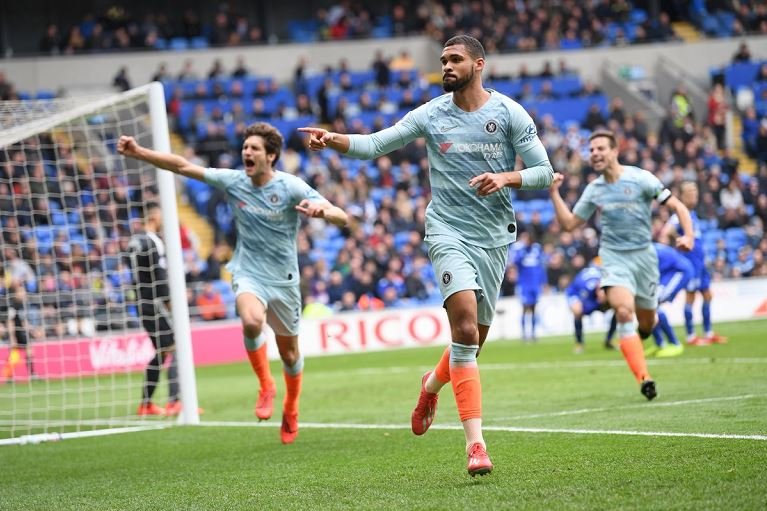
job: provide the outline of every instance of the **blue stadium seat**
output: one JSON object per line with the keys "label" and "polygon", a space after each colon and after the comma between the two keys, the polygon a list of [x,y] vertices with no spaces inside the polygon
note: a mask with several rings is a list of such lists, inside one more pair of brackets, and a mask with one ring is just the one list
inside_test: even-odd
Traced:
{"label": "blue stadium seat", "polygon": [[741,87],[750,87],[752,84],[761,64],[760,62],[750,62],[746,63],[734,63],[724,68],[724,73],[725,83],[732,91],[736,91]]}
{"label": "blue stadium seat", "polygon": [[168,46],[169,49],[178,51],[187,50],[189,47],[189,43],[187,39],[183,37],[175,37],[170,39]]}
{"label": "blue stadium seat", "polygon": [[725,239],[726,245],[728,249],[733,248],[739,248],[745,244],[747,239],[746,233],[744,229],[739,227],[733,227],[725,230]]}
{"label": "blue stadium seat", "polygon": [[56,98],[56,94],[54,91],[50,90],[41,89],[36,92],[35,98],[39,100],[48,100]]}
{"label": "blue stadium seat", "polygon": [[199,36],[197,37],[192,37],[189,41],[189,46],[193,49],[204,49],[209,47],[209,43],[206,37]]}

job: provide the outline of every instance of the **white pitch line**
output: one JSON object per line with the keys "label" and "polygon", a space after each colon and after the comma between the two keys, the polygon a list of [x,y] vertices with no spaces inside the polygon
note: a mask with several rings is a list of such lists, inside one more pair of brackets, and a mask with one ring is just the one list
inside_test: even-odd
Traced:
{"label": "white pitch line", "polygon": [[[618,410],[633,409],[640,408],[647,409],[648,405],[646,402],[641,404],[626,405],[611,407],[590,408],[544,413],[522,415],[503,417],[495,419],[488,419],[495,421],[505,421],[529,419],[555,417],[593,413],[608,412]],[[765,395],[761,395],[747,394],[747,395],[718,397],[665,402],[656,402],[649,406],[653,408],[660,407],[667,407],[694,404],[699,404],[724,401],[731,401],[765,397]]]}
{"label": "white pitch line", "polygon": [[[753,435],[733,434],[672,432],[656,431],[610,430],[575,429],[563,428],[538,428],[503,426],[484,426],[482,430],[489,431],[528,433],[570,434],[601,435],[632,436],[678,437],[767,441],[767,435]],[[410,430],[411,426],[402,424],[364,424],[342,423],[300,423],[300,428],[309,429],[343,429],[366,430]],[[199,426],[212,427],[254,427],[258,428],[279,427],[278,423],[256,422],[208,421],[200,422]],[[431,430],[463,430],[462,425],[431,425]]]}
{"label": "white pitch line", "polygon": [[[566,369],[612,367],[625,367],[626,363],[622,360],[590,360],[547,362],[480,364],[480,371],[519,370],[552,369]],[[754,357],[750,358],[740,357],[696,357],[692,358],[672,359],[651,359],[647,362],[652,366],[679,365],[739,364],[767,364],[767,357]],[[310,376],[315,377],[333,375],[343,371],[345,375],[384,375],[424,371],[433,369],[434,365],[429,366],[396,366],[372,368],[325,370],[313,370],[309,372]]]}

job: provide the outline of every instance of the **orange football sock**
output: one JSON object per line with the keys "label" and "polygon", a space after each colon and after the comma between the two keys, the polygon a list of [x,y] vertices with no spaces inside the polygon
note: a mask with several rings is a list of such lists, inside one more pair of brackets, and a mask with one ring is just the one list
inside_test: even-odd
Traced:
{"label": "orange football sock", "polygon": [[8,358],[5,366],[3,369],[2,378],[8,379],[13,377],[14,371],[15,366],[19,364],[21,360],[21,356],[22,350],[18,348],[11,348],[9,352]]}
{"label": "orange football sock", "polygon": [[640,382],[650,378],[646,363],[642,342],[638,335],[634,334],[620,339],[620,347],[623,355],[626,361],[638,382]]}
{"label": "orange football sock", "polygon": [[286,393],[283,404],[283,408],[286,413],[294,414],[298,414],[300,391],[301,393],[302,379],[302,371],[296,375],[292,375],[287,372],[283,372],[286,385]]}
{"label": "orange football sock", "polygon": [[450,347],[448,346],[443,353],[434,371],[435,376],[438,381],[444,384],[450,381]]}
{"label": "orange football sock", "polygon": [[453,389],[460,420],[464,421],[468,419],[481,418],[481,385],[478,367],[475,363],[471,365],[450,366],[450,379]]}
{"label": "orange football sock", "polygon": [[259,380],[261,389],[272,389],[276,387],[272,377],[267,356],[267,345],[264,344],[254,351],[246,351],[252,367]]}

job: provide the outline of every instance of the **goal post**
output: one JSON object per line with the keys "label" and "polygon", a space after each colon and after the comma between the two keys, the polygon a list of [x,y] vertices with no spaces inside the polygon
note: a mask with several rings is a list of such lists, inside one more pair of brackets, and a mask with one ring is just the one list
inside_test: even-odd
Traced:
{"label": "goal post", "polygon": [[[182,403],[184,404],[178,422],[185,424],[199,424],[198,403],[191,340],[191,333],[179,226],[174,175],[167,171],[157,170],[157,178],[162,208],[164,236],[168,251],[168,275],[171,297],[171,304],[177,350]],[[152,139],[155,151],[171,152],[163,84],[154,82],[149,85],[150,118],[152,125]],[[174,258],[170,259],[170,254],[174,254]]]}
{"label": "goal post", "polygon": [[[175,341],[182,411],[177,422],[184,424],[199,424],[196,387],[174,176],[141,161],[123,158],[116,151],[116,141],[123,134],[134,136],[143,145],[170,152],[170,144],[162,84],[154,83],[120,94],[98,97],[0,102],[0,247],[0,445],[104,434],[169,425],[170,420],[136,416],[137,406],[141,402],[145,366],[154,356],[153,344],[141,325],[135,282],[127,254],[130,238],[140,232],[147,204],[157,201],[161,206],[172,319],[171,332]],[[163,367],[154,398],[161,399],[169,393],[167,371]]]}

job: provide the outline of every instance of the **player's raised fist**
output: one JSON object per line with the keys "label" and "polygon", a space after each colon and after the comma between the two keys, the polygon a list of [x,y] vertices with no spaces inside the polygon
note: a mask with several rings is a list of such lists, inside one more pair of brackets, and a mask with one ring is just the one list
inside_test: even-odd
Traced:
{"label": "player's raised fist", "polygon": [[564,175],[558,172],[554,172],[552,182],[550,186],[550,191],[553,193],[557,191],[561,185],[564,179]]}
{"label": "player's raised fist", "polygon": [[134,137],[123,135],[119,138],[117,145],[117,150],[120,154],[125,156],[132,157],[136,156],[138,152],[139,146]]}

